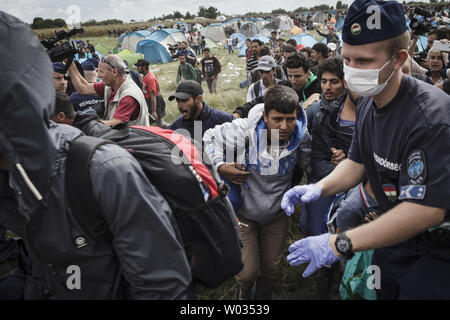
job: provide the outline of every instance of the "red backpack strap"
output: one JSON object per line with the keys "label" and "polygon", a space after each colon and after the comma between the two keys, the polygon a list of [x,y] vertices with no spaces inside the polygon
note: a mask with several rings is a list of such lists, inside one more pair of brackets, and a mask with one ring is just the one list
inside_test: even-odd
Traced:
{"label": "red backpack strap", "polygon": [[182,135],[176,133],[172,130],[168,129],[164,129],[154,126],[132,126],[132,128],[141,129],[152,133],[162,137],[170,141],[174,144],[180,149],[191,164],[200,176],[203,181],[207,186],[210,190],[212,199],[218,196],[218,187],[214,178],[208,169],[203,163],[200,156],[198,151],[190,140]]}

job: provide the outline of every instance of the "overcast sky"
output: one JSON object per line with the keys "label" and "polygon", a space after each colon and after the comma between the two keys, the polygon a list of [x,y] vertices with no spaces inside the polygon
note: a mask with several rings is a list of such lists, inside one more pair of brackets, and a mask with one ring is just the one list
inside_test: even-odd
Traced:
{"label": "overcast sky", "polygon": [[[119,19],[127,23],[132,19],[138,21],[169,14],[177,10],[184,14],[188,11],[192,14],[197,14],[199,6],[213,6],[219,9],[220,12],[228,15],[239,14],[244,14],[248,12],[270,12],[275,9],[282,8],[288,11],[295,9],[301,6],[309,7],[321,4],[336,5],[337,0],[305,0],[301,1],[297,0],[253,0],[249,1],[237,0],[172,0],[168,1],[156,0],[83,0],[79,1],[69,0],[17,0],[9,1],[3,0],[0,9],[9,13],[30,24],[34,17],[51,18],[49,19],[61,18],[70,23],[79,16],[82,23],[92,19],[99,20],[114,19]],[[353,0],[342,0],[343,3],[351,3]]]}

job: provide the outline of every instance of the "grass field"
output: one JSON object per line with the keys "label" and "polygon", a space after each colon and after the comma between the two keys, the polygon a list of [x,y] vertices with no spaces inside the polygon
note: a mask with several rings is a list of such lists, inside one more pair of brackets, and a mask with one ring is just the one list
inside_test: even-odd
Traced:
{"label": "grass field", "polygon": [[[220,73],[217,88],[217,94],[210,95],[205,81],[202,85],[204,92],[203,100],[212,107],[231,112],[238,106],[245,103],[246,95],[246,89],[239,89],[239,84],[245,77],[245,58],[240,58],[235,54],[228,54],[228,51],[224,49],[212,49],[212,54],[216,56],[220,61],[222,65],[222,72]],[[284,300],[311,299],[317,299],[316,282],[317,274],[305,279],[301,276],[306,266],[292,267],[288,264],[284,257],[282,265],[282,274],[276,292],[277,299]],[[166,114],[165,121],[171,123],[180,115],[175,100],[171,102],[166,99],[176,90],[176,74],[178,66],[178,62],[165,63],[167,64],[150,65],[150,69],[156,74],[159,80],[160,90],[166,102]],[[202,300],[210,300],[235,299],[236,284],[234,279],[231,279],[214,290],[210,290],[199,288],[198,293],[198,298]],[[300,214],[300,208],[299,208],[291,217],[289,221],[289,228],[285,256],[286,257],[288,253],[288,246],[305,235],[299,229],[298,225]],[[116,46],[117,39],[107,37],[99,38],[83,38],[83,40],[89,39],[94,45],[100,43],[112,50]],[[332,299],[340,299],[337,284],[332,295]]]}

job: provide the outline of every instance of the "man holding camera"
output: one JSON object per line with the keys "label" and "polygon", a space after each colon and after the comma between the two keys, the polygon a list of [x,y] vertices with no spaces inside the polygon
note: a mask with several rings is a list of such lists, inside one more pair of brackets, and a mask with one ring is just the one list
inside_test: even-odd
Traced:
{"label": "man holding camera", "polygon": [[103,122],[111,127],[121,123],[127,123],[130,125],[136,125],[149,126],[149,115],[146,101],[142,91],[126,73],[127,67],[121,58],[114,54],[109,54],[100,61],[98,68],[98,74],[102,81],[97,83],[89,83],[83,78],[74,64],[72,63],[69,69],[69,75],[75,88],[80,94],[103,97],[105,102],[105,109],[103,117]]}

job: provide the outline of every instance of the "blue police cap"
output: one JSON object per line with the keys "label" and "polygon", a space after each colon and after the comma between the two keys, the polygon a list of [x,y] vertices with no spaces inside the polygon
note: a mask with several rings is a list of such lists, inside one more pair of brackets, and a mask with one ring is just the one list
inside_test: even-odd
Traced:
{"label": "blue police cap", "polygon": [[87,61],[94,65],[95,68],[98,68],[98,65],[99,61],[97,59],[93,58],[89,58],[85,61]]}
{"label": "blue police cap", "polygon": [[81,63],[81,68],[82,66],[83,70],[90,71],[94,71],[96,69],[94,65],[89,61],[84,61],[86,62]]}
{"label": "blue police cap", "polygon": [[58,73],[65,74],[65,67],[66,67],[63,63],[59,62],[55,62],[57,63],[52,63],[53,67],[53,71]]}
{"label": "blue police cap", "polygon": [[404,33],[407,29],[403,5],[396,1],[362,0],[356,0],[351,5],[346,16],[342,33],[342,41],[351,45],[359,45],[376,42],[393,38]]}

